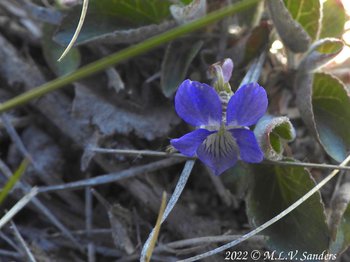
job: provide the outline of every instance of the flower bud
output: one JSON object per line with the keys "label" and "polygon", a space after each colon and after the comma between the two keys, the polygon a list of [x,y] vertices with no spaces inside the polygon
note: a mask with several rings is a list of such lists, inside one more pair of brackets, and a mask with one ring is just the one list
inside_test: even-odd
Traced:
{"label": "flower bud", "polygon": [[224,91],[230,94],[232,94],[232,92],[231,88],[229,84],[229,81],[232,75],[233,68],[234,66],[232,60],[229,58],[227,58],[222,61],[217,62],[210,66],[208,72],[210,77],[214,79],[214,81],[213,85],[216,90],[218,93],[222,91]]}

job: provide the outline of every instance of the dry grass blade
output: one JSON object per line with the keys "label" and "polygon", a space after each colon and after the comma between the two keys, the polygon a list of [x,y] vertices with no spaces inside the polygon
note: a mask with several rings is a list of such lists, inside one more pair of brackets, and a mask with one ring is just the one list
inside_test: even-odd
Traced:
{"label": "dry grass blade", "polygon": [[0,238],[3,238],[1,239],[5,241],[5,242],[19,253],[21,252],[20,248],[6,235],[2,232],[0,230]]}
{"label": "dry grass blade", "polygon": [[[185,165],[178,181],[173,194],[172,195],[167,205],[162,217],[161,223],[163,223],[166,219],[175,206],[185,186],[193,168],[195,161],[193,160],[188,160]],[[149,248],[150,242],[155,232],[155,227],[150,234],[144,245],[142,249],[140,261],[146,261],[146,253]]]}
{"label": "dry grass blade", "polygon": [[266,160],[263,163],[274,165],[289,166],[297,166],[313,168],[326,169],[334,169],[339,171],[340,170],[350,170],[350,167],[348,166],[336,165],[316,163],[298,162],[290,162]]}
{"label": "dry grass blade", "polygon": [[183,159],[166,159],[158,161],[152,163],[125,170],[120,172],[103,175],[97,177],[91,178],[86,179],[61,185],[42,187],[39,189],[40,193],[56,191],[63,190],[69,190],[78,189],[91,186],[95,186],[105,184],[132,177],[137,175],[155,171],[160,169],[165,168],[183,161]]}
{"label": "dry grass blade", "polygon": [[[237,245],[246,240],[256,235],[261,232],[265,229],[278,221],[284,217],[295,209],[303,203],[326,184],[334,177],[339,173],[339,169],[332,172],[318,184],[302,197],[296,201],[296,202],[280,213],[255,229],[237,239],[237,240],[231,242],[212,250],[199,255],[194,256],[183,260],[178,260],[181,262],[190,262],[200,260],[204,258],[208,257],[221,252],[227,249]],[[342,166],[346,166],[350,161],[350,155],[339,165]]]}
{"label": "dry grass blade", "polygon": [[[92,212],[93,206],[93,201],[91,191],[89,187],[88,186],[85,190],[85,220],[86,225],[85,225],[87,236],[90,240],[91,238],[91,231],[93,227],[93,210]],[[93,242],[94,241],[89,240],[89,242],[87,245],[87,252],[88,262],[94,262],[96,261],[95,252],[95,246]],[[89,173],[88,176],[90,175]]]}
{"label": "dry grass blade", "polygon": [[[182,154],[178,153],[169,153],[160,151],[144,150],[119,149],[101,148],[92,147],[87,149],[97,153],[104,154],[116,154],[134,156],[142,156],[165,157],[172,157],[188,159],[195,159],[195,157],[188,157]],[[334,165],[330,164],[318,163],[298,162],[276,161],[268,160],[264,160],[264,164],[278,165],[287,166],[299,166],[311,168],[329,169],[350,170],[349,166]]]}
{"label": "dry grass blade", "polygon": [[[194,238],[190,239],[186,239],[172,242],[159,246],[154,250],[157,252],[170,251],[174,251],[176,252],[181,248],[195,247],[198,246],[213,244],[236,240],[237,239],[241,237],[241,235],[222,235],[218,236],[211,236]],[[265,241],[266,237],[261,235],[258,235],[253,237],[249,240],[253,241],[258,242]]]}
{"label": "dry grass blade", "polygon": [[88,0],[84,0],[81,14],[76,30],[70,42],[58,60],[60,62],[68,53],[73,46],[76,41],[78,37],[84,22],[86,15],[88,7]]}
{"label": "dry grass blade", "polygon": [[29,193],[27,194],[14,205],[0,220],[0,229],[6,224],[21,210],[38,194],[38,189],[37,187],[33,187]]}
{"label": "dry grass blade", "polygon": [[[73,236],[70,232],[55,216],[40,200],[34,197],[32,201],[35,207],[43,213],[53,225],[54,225],[69,239],[80,249],[82,249],[80,244],[79,243]],[[12,177],[12,173],[11,171],[1,159],[0,160],[0,170],[7,178],[11,178]],[[28,192],[31,188],[31,186],[30,186],[24,182],[18,180],[17,184],[23,193]]]}
{"label": "dry grass blade", "polygon": [[163,215],[165,210],[166,204],[166,192],[163,192],[162,197],[161,205],[160,208],[156,223],[155,227],[154,228],[154,233],[151,238],[150,241],[150,243],[146,252],[146,254],[145,261],[148,262],[150,261],[155,245],[157,241],[161,225]]}
{"label": "dry grass blade", "polygon": [[90,150],[97,153],[106,154],[118,154],[134,156],[144,156],[163,157],[176,157],[188,159],[192,159],[191,158],[179,153],[170,153],[158,151],[146,150],[141,150],[121,149],[116,149],[102,148],[98,148],[92,147],[87,150]]}
{"label": "dry grass blade", "polygon": [[[1,114],[1,118],[6,129],[13,143],[14,143],[21,154],[30,161],[35,170],[42,179],[48,184],[59,184],[63,182],[52,170],[43,169],[40,164],[40,158],[39,154],[34,154],[36,153],[32,149],[30,153],[30,146],[27,148],[16,130],[11,123],[7,114]],[[79,207],[82,206],[79,199],[76,196],[66,192],[62,192],[64,193],[59,194],[61,198],[69,204]],[[46,144],[49,140],[45,142]],[[39,141],[43,138],[39,139]]]}
{"label": "dry grass blade", "polygon": [[11,139],[18,149],[22,154],[25,157],[31,162],[33,162],[31,155],[29,153],[25,147],[20,137],[15,129],[12,125],[10,120],[7,115],[8,114],[2,114],[1,117],[3,123],[6,129],[6,130],[11,138]]}
{"label": "dry grass blade", "polygon": [[[131,221],[130,213],[119,205],[111,204],[99,193],[93,189],[91,191],[101,204],[106,208],[111,226],[111,231],[115,246],[119,250],[125,251],[129,255],[135,253],[135,248],[130,238],[125,220]],[[124,220],[123,218],[124,215]]]}
{"label": "dry grass blade", "polygon": [[[17,128],[22,128],[30,124],[32,120],[31,117],[25,116],[21,117],[13,117],[9,118],[9,121],[11,125]],[[4,121],[0,119],[0,129],[5,128],[5,126]]]}
{"label": "dry grass blade", "polygon": [[[23,257],[22,255],[16,252],[0,249],[0,257],[11,257],[15,259],[15,258],[18,259],[22,259]],[[16,260],[12,260],[10,261],[14,261]]]}
{"label": "dry grass blade", "polygon": [[21,235],[13,221],[11,221],[11,226],[14,232],[15,236],[18,240],[19,242],[22,246],[29,261],[32,262],[36,262],[36,260],[25,241]]}

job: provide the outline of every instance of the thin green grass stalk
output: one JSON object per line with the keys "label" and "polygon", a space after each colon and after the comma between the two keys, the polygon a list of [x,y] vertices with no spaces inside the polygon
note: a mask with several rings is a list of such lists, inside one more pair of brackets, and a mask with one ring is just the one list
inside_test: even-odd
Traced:
{"label": "thin green grass stalk", "polygon": [[1,205],[9,193],[16,184],[20,179],[24,173],[29,163],[29,161],[28,159],[24,159],[21,163],[17,170],[15,172],[12,177],[10,177],[8,181],[3,188],[0,193],[0,205]]}
{"label": "thin green grass stalk", "polygon": [[106,69],[120,62],[144,53],[148,51],[173,40],[188,33],[195,31],[201,28],[218,21],[226,17],[248,9],[262,0],[245,0],[238,3],[211,13],[203,17],[148,39],[138,44],[131,46],[111,55],[89,64],[68,75],[58,78],[15,97],[0,105],[0,113],[4,112],[8,110],[26,103],[34,99],[65,86],[71,83]]}

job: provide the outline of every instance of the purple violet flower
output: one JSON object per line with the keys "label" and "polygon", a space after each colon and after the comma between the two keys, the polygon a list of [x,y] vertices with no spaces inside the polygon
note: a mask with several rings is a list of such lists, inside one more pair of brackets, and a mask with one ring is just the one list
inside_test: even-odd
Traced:
{"label": "purple violet flower", "polygon": [[187,156],[198,156],[199,159],[213,170],[216,175],[219,175],[234,165],[240,159],[249,163],[257,163],[263,161],[263,154],[260,148],[253,132],[247,127],[254,124],[266,113],[268,102],[265,89],[256,83],[252,83],[241,86],[228,102],[226,110],[217,93],[214,88],[206,84],[189,80],[185,80],[178,88],[175,98],[175,108],[178,115],[187,123],[199,128],[179,138],[170,140],[171,145],[183,154]]}

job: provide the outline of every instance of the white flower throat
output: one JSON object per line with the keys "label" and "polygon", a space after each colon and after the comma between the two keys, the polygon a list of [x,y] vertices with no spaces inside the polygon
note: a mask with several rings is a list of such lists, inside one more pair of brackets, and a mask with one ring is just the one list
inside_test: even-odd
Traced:
{"label": "white flower throat", "polygon": [[234,153],[239,155],[239,149],[237,144],[234,138],[231,133],[227,130],[225,125],[221,125],[220,130],[219,128],[218,132],[212,134],[207,137],[204,142],[205,148],[206,151],[211,154],[216,158],[217,157],[227,157],[232,154]]}

